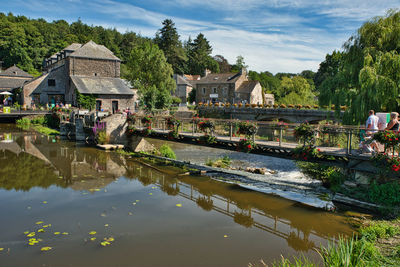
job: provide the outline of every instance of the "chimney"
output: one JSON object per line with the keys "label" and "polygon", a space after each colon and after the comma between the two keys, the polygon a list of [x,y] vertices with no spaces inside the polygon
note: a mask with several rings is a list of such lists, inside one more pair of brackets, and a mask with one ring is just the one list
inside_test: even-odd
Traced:
{"label": "chimney", "polygon": [[210,70],[206,68],[204,72],[204,77],[205,77],[209,74],[211,74],[211,70]]}

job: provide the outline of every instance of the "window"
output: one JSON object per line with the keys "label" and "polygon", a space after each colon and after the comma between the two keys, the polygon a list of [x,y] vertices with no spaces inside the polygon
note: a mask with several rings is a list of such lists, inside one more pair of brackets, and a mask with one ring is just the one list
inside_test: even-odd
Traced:
{"label": "window", "polygon": [[223,90],[223,94],[226,95],[228,91],[226,87],[224,87]]}
{"label": "window", "polygon": [[213,89],[213,94],[216,94],[217,92],[217,88],[213,88],[212,91]]}
{"label": "window", "polygon": [[94,73],[94,76],[97,76],[97,73]]}
{"label": "window", "polygon": [[202,88],[203,94],[207,93],[206,92],[206,88]]}
{"label": "window", "polygon": [[56,86],[56,83],[55,79],[48,79],[48,86]]}

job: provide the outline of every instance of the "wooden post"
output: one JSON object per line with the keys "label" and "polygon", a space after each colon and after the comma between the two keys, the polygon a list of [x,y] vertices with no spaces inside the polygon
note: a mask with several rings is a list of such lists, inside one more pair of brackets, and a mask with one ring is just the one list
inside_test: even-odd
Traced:
{"label": "wooden post", "polygon": [[232,141],[233,133],[233,124],[234,123],[230,122],[230,141]]}
{"label": "wooden post", "polygon": [[192,136],[194,136],[195,130],[195,124],[193,120],[192,122]]}
{"label": "wooden post", "polygon": [[347,137],[347,144],[346,151],[346,155],[349,155],[350,145],[350,136],[351,132],[349,130]]}
{"label": "wooden post", "polygon": [[282,126],[280,126],[279,131],[279,147],[283,146],[282,145],[283,131]]}
{"label": "wooden post", "polygon": [[349,144],[350,142],[349,151],[350,156],[352,153],[352,130],[350,130],[350,139]]}

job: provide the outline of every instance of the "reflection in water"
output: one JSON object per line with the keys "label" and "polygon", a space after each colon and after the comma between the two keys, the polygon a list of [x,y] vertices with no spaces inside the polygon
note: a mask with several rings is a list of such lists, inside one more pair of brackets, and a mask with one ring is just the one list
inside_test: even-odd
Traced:
{"label": "reflection in water", "polygon": [[12,142],[6,143],[0,143],[0,188],[8,190],[22,190],[26,191],[34,187],[48,188],[51,184],[62,188],[66,187],[76,190],[89,190],[103,188],[122,176],[132,180],[138,180],[144,186],[155,185],[169,196],[176,196],[192,202],[206,212],[208,216],[215,216],[211,211],[231,218],[236,223],[246,228],[258,229],[282,239],[286,240],[288,246],[298,251],[308,251],[318,246],[323,241],[339,234],[351,234],[351,228],[344,223],[344,218],[335,214],[303,207],[291,201],[268,195],[243,189],[237,186],[212,180],[207,177],[177,176],[177,171],[167,167],[151,166],[138,160],[128,159],[118,154],[105,152],[86,147],[78,147],[74,144],[30,133],[15,132],[12,136]]}

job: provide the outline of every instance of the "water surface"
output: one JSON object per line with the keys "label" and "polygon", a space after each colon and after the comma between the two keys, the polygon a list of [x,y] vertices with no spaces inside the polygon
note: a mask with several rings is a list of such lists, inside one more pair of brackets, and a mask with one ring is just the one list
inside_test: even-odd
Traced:
{"label": "water surface", "polygon": [[[10,125],[0,125],[1,142],[0,147],[0,249],[0,266],[246,266],[250,262],[256,262],[262,259],[267,263],[279,259],[280,255],[289,256],[304,253],[318,259],[314,250],[329,239],[340,234],[350,235],[352,231],[344,216],[306,207],[292,201],[212,180],[206,177],[181,176],[179,170],[127,158],[119,154],[106,152],[30,132],[23,132]],[[43,240],[30,247],[25,231],[35,232],[35,238]],[[99,244],[108,237],[116,239],[108,246],[104,247]],[[42,252],[41,247],[52,247],[49,251]]]}

